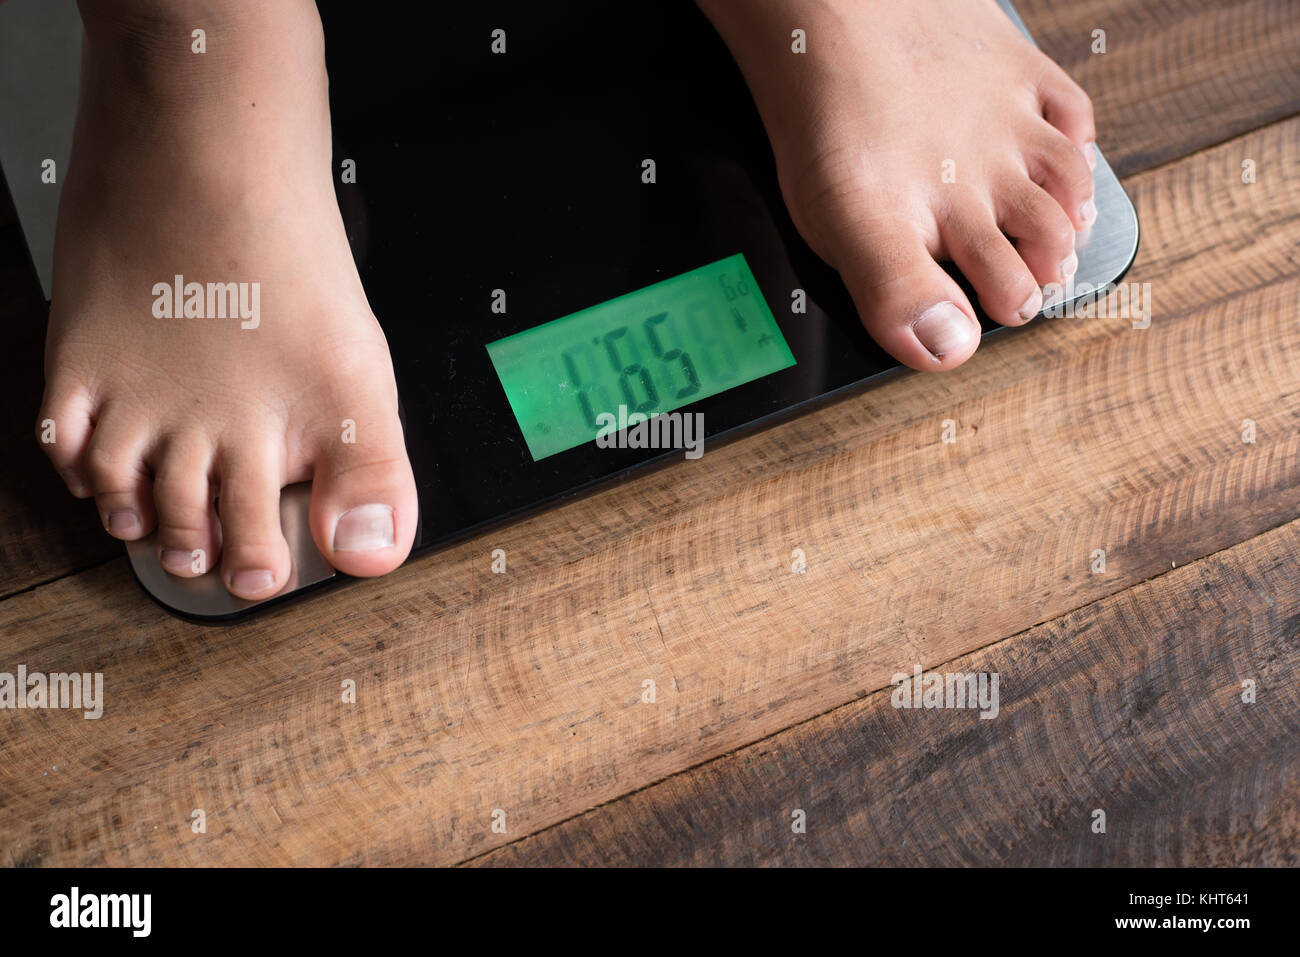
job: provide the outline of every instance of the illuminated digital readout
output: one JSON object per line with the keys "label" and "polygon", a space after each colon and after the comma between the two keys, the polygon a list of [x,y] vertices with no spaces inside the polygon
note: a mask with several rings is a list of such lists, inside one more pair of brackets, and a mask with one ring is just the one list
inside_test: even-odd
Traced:
{"label": "illuminated digital readout", "polygon": [[742,254],[738,254],[494,342],[486,347],[532,457],[536,461],[594,440],[606,428],[602,414],[641,413],[648,417],[668,412],[791,366],[796,361]]}

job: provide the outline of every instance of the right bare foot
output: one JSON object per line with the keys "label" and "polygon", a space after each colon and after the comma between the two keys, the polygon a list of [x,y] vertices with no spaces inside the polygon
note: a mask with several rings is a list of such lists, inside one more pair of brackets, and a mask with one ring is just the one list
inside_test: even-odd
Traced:
{"label": "right bare foot", "polygon": [[[231,593],[246,599],[264,599],[284,588],[291,558],[279,524],[279,493],[289,483],[312,480],[311,527],[316,544],[335,567],[354,575],[380,575],[400,565],[412,547],[417,521],[416,492],[399,422],[396,390],[386,340],[368,305],[351,256],[333,191],[328,103],[321,25],[311,1],[209,3],[130,1],[82,4],[87,36],[74,148],[60,207],[41,420],[54,420],[57,440],[45,447],[74,495],[94,495],[107,531],[126,542],[158,529],[159,559],[168,572],[185,577],[216,566]],[[156,284],[171,284],[177,274],[187,283],[259,283],[261,321],[155,317]],[[207,53],[191,53],[191,30],[205,29]],[[356,423],[351,443],[344,420]]]}
{"label": "right bare foot", "polygon": [[[937,260],[952,259],[974,287],[987,316],[1004,325],[1021,325],[1039,312],[1043,303],[1040,286],[1061,282],[1077,268],[1074,233],[1096,219],[1091,168],[1095,164],[1093,114],[1089,98],[1058,66],[1034,47],[990,0],[699,0],[743,70],[772,142],[784,197],[801,234],[821,257],[840,271],[866,327],[880,345],[902,362],[919,370],[949,370],[969,358],[979,343],[980,329],[969,301]],[[794,30],[805,31],[806,54],[791,51]]]}

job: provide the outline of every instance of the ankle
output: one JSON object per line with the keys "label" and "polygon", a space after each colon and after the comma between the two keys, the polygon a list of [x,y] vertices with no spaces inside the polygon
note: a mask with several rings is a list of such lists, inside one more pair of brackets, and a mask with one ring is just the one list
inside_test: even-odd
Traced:
{"label": "ankle", "polygon": [[[81,11],[86,38],[82,68],[94,79],[109,82],[109,92],[119,91],[156,109],[175,104],[188,109],[227,99],[238,102],[262,90],[268,94],[324,94],[325,86],[323,30],[314,4],[308,0],[229,0],[219,3],[200,0],[82,0]],[[252,98],[242,108],[251,108]]]}
{"label": "ankle", "polygon": [[144,162],[174,178],[180,169],[224,179],[248,180],[253,185],[274,167],[317,168],[322,175],[313,188],[328,191],[331,141],[322,26],[313,3],[307,0],[201,2],[197,0],[85,0],[82,11],[85,30],[80,101],[74,149],[96,153],[104,175],[128,175],[131,168],[107,169],[114,163],[135,168]]}

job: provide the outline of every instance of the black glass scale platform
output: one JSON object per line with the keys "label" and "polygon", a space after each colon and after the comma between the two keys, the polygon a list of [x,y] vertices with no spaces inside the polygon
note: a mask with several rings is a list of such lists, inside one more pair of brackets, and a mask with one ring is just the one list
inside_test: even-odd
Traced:
{"label": "black glass scale platform", "polygon": [[[801,241],[784,207],[766,134],[736,66],[707,21],[687,0],[571,3],[361,4],[321,0],[331,85],[338,198],[366,292],[391,346],[421,513],[414,555],[655,465],[673,464],[687,482],[693,454],[901,371],[865,332],[840,279]],[[148,592],[173,612],[207,621],[227,619],[341,579],[316,551],[306,526],[308,486],[286,488],[280,510],[296,565],[283,594],[258,605],[231,597],[213,574],[189,581],[168,576],[159,567],[151,537],[127,547],[137,576]],[[1122,277],[1137,251],[1137,222],[1131,203],[1101,156],[1096,171],[1098,220],[1080,242],[1077,288],[1101,287]],[[19,206],[25,222],[45,214]],[[657,437],[677,447],[647,447]]]}

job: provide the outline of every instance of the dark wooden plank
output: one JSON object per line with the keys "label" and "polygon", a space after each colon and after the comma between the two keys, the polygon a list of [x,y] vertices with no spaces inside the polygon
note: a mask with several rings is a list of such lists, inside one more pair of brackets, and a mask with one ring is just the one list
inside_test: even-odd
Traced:
{"label": "dark wooden plank", "polygon": [[[1154,3],[1123,0],[1018,0],[1017,6],[1039,45],[1086,89],[1095,102],[1099,145],[1121,177],[1183,157],[1203,148],[1300,112],[1300,3],[1295,0],[1160,0]],[[1106,53],[1093,53],[1094,30],[1105,30]],[[1268,157],[1243,157],[1265,163]]]}
{"label": "dark wooden plank", "polygon": [[[811,865],[1153,865],[1220,866],[1300,864],[1300,532],[1298,521],[941,666],[941,672],[998,672],[1000,711],[987,721],[971,710],[898,710],[888,689],[477,858],[479,865]],[[1242,702],[1244,679],[1256,681],[1256,701]],[[792,832],[794,809],[806,814],[806,833]],[[1094,810],[1105,811],[1105,834],[1093,832]]]}

